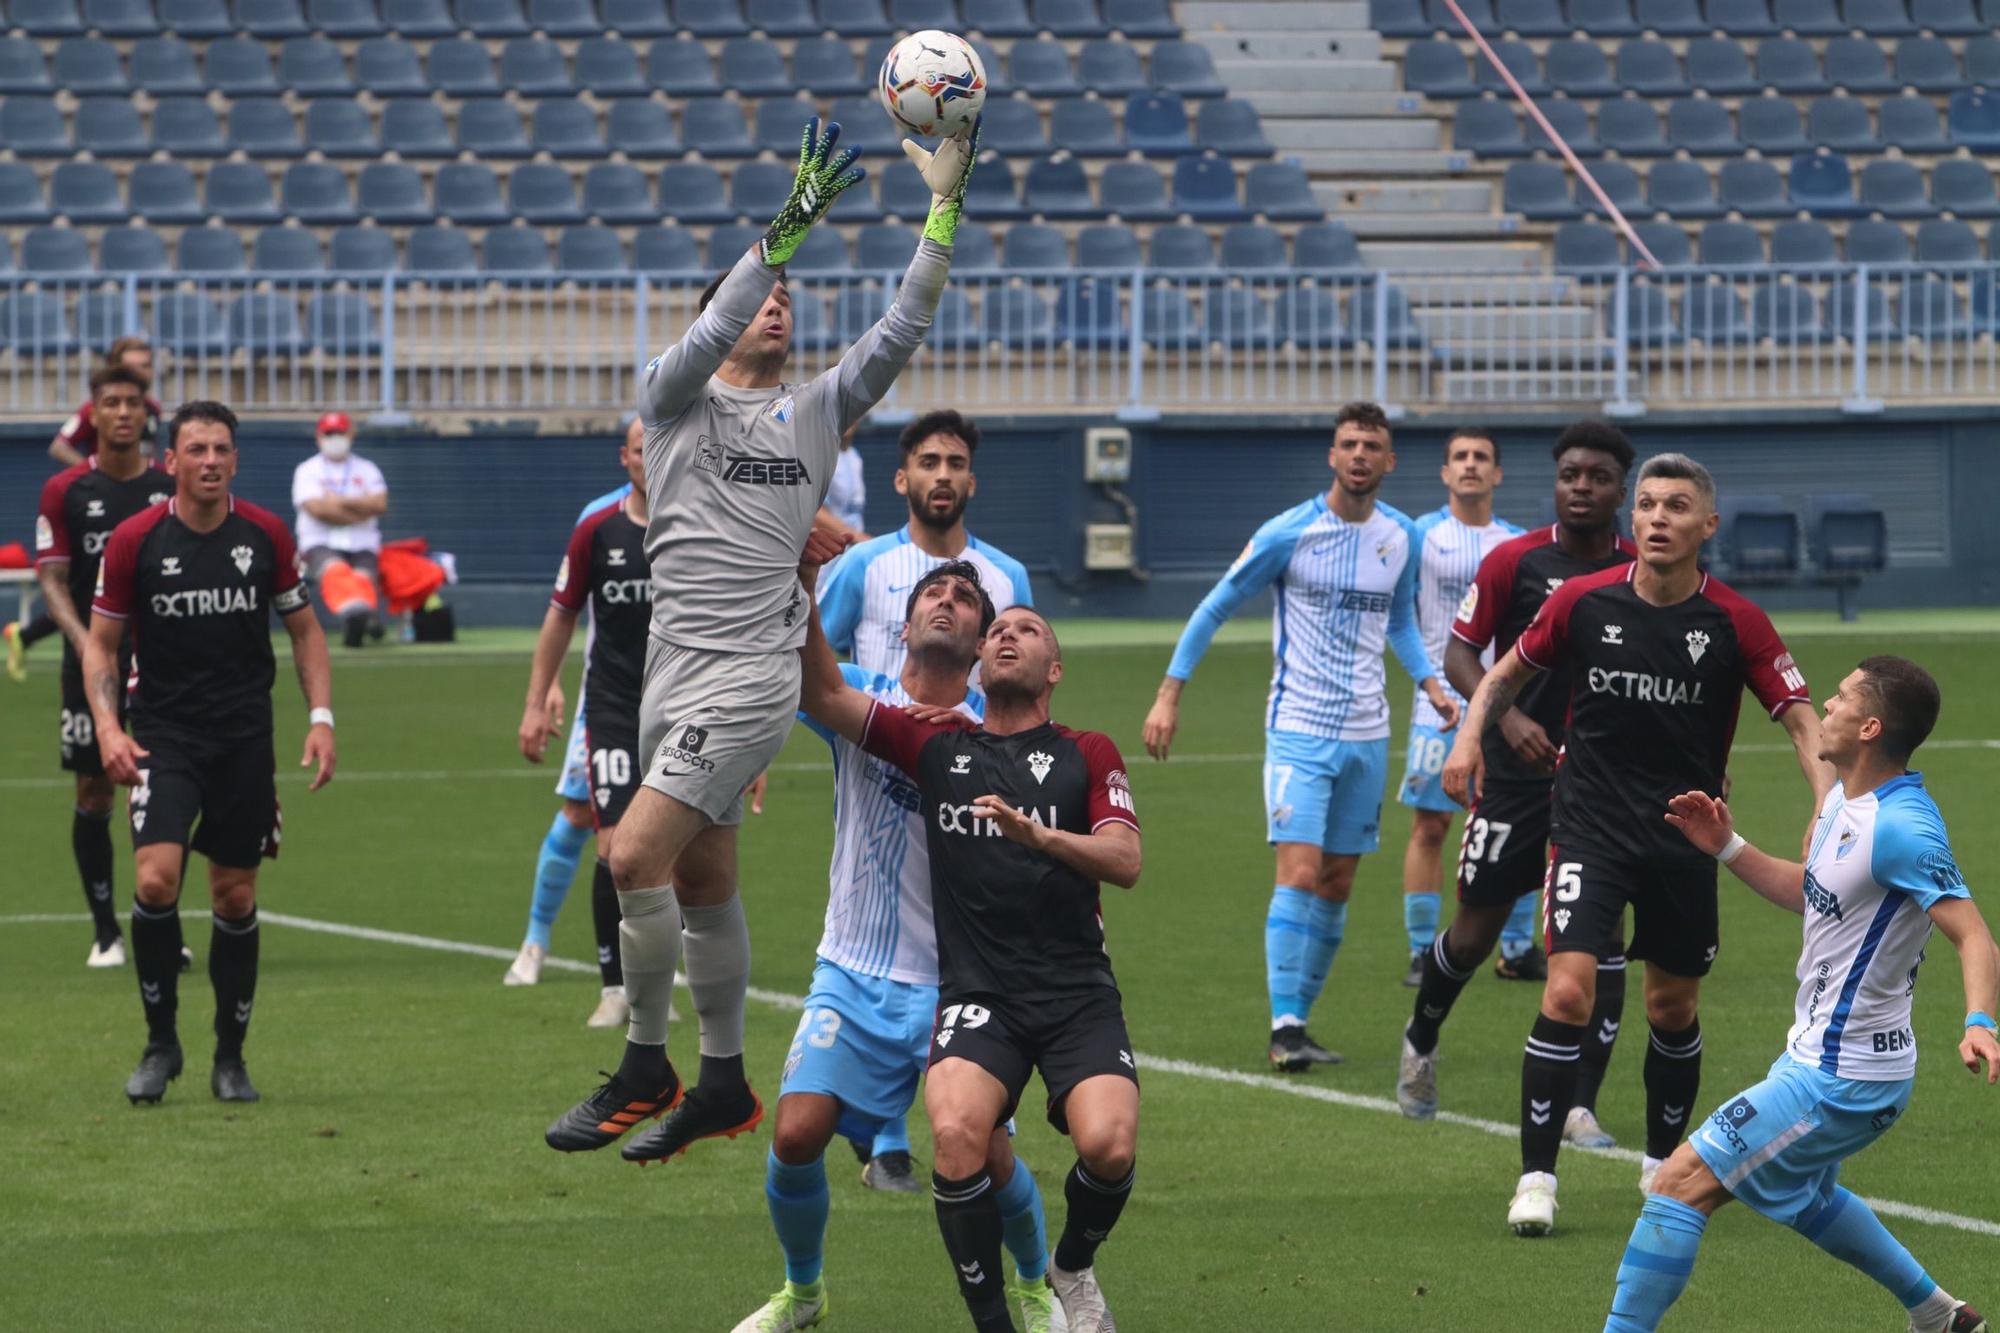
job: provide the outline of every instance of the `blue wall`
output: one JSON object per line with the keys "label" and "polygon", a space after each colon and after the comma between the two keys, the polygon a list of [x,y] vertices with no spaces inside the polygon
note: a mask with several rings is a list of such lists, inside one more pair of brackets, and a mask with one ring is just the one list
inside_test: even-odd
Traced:
{"label": "blue wall", "polygon": [[[1119,508],[1080,480],[1084,421],[986,418],[972,515],[975,531],[1021,558],[1038,577],[1038,601],[1067,613],[1182,616],[1265,518],[1327,485],[1327,419],[1268,418],[1252,421],[1179,418],[1133,426],[1135,473],[1127,492],[1139,507],[1139,554],[1150,579],[1081,570],[1083,524],[1123,519]],[[2000,603],[2000,415],[1946,414],[1858,418],[1797,413],[1644,419],[1625,423],[1642,456],[1675,448],[1711,466],[1722,494],[1772,494],[1803,512],[1807,496],[1834,491],[1868,492],[1888,513],[1893,569],[1861,591],[1862,607]],[[362,431],[357,448],[382,466],[391,487],[390,536],[419,535],[456,554],[467,585],[457,594],[463,620],[476,623],[533,622],[579,506],[619,482],[615,437],[536,436],[518,424],[499,423],[463,436]],[[1538,522],[1553,480],[1549,446],[1566,417],[1497,419],[1506,473],[1496,506],[1502,516],[1526,525]],[[309,422],[251,422],[244,427],[238,493],[290,517],[289,476],[312,449]],[[53,422],[0,434],[0,540],[29,540]],[[1437,467],[1447,422],[1413,419],[1396,427],[1400,467],[1384,487],[1384,499],[1414,514],[1443,502]],[[892,487],[896,437],[885,429],[859,438],[869,481],[868,526],[886,532],[907,513]],[[1773,606],[1831,606],[1830,592],[1808,587],[1758,591]]]}

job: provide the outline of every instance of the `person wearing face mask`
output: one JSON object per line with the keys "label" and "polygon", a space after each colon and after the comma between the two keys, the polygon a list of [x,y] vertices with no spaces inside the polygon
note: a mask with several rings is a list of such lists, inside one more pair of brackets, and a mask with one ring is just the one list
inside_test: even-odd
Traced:
{"label": "person wearing face mask", "polygon": [[328,412],[318,422],[316,432],[317,454],[301,463],[295,472],[292,493],[297,516],[297,536],[306,575],[330,611],[343,622],[345,646],[352,648],[383,637],[383,625],[379,612],[380,517],[388,508],[388,492],[382,473],[374,463],[352,452],[352,422],[345,412]]}

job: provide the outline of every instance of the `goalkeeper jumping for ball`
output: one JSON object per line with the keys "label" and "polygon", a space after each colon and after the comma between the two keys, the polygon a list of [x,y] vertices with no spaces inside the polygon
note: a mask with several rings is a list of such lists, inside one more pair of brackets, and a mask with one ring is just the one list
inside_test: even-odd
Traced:
{"label": "goalkeeper jumping for ball", "polygon": [[[925,336],[942,293],[980,127],[931,151],[903,144],[934,194],[922,241],[889,312],[829,370],[807,384],[784,381],[794,325],[784,266],[843,191],[862,180],[853,149],[836,152],[841,127],[815,120],[806,127],[793,191],[761,240],[702,295],[699,315],[682,339],[646,366],[640,378],[653,610],[639,723],[642,784],[622,822],[611,862],[622,916],[620,938],[631,1021],[616,1074],[548,1127],[546,1141],[561,1152],[601,1149],[640,1122],[670,1112],[662,1123],[623,1145],[622,1157],[637,1162],[667,1159],[702,1137],[734,1136],[758,1125],[764,1110],[745,1079],[742,1055],[750,941],[736,883],[736,837],[744,791],[777,755],[791,730],[800,696],[800,658],[812,600],[796,570],[832,474],[841,436],[886,394]],[[700,1025],[700,1076],[686,1092],[666,1053],[669,1002],[684,940],[686,977]]]}

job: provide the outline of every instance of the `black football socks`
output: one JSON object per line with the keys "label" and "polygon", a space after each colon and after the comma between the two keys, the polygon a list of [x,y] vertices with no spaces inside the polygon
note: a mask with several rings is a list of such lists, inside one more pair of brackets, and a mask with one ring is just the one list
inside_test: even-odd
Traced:
{"label": "black football socks", "polygon": [[1422,956],[1421,979],[1406,1036],[1419,1055],[1427,1055],[1434,1051],[1438,1043],[1440,1029],[1460,994],[1475,972],[1479,960],[1475,959],[1462,967],[1450,957],[1447,945],[1450,931],[1441,931]]}
{"label": "black football socks", "polygon": [[1002,1266],[1004,1224],[988,1170],[983,1166],[973,1175],[956,1181],[933,1172],[933,1196],[938,1225],[955,1271],[962,1296],[979,1333],[1014,1333]]}
{"label": "black football socks", "polygon": [[1647,1103],[1646,1156],[1663,1160],[1675,1150],[1684,1135],[1699,1088],[1702,1044],[1699,1019],[1681,1031],[1669,1031],[1653,1025],[1643,1068]]}
{"label": "black football socks", "polygon": [[74,812],[72,834],[74,858],[93,923],[96,944],[102,948],[118,940],[121,934],[113,902],[114,855],[110,830],[111,810],[95,814],[79,807]]}
{"label": "black football socks", "polygon": [[619,944],[619,929],[621,917],[614,880],[608,862],[599,858],[596,862],[592,888],[592,915],[602,987],[621,986],[623,981]]}
{"label": "black football socks", "polygon": [[1574,1098],[1581,1047],[1587,1030],[1580,1025],[1565,1023],[1538,1013],[1525,1048],[1522,1078],[1521,1137],[1523,1172],[1554,1172],[1566,1119]]}
{"label": "black football socks", "polygon": [[258,972],[259,932],[255,906],[244,917],[232,920],[214,914],[208,969],[215,997],[216,1061],[241,1061],[255,993]]}
{"label": "black football socks", "polygon": [[177,992],[181,961],[181,932],[177,904],[155,909],[135,900],[131,920],[131,947],[151,1044],[176,1045]]}
{"label": "black football socks", "polygon": [[1598,1094],[1606,1074],[1621,1023],[1626,990],[1626,959],[1620,955],[1599,963],[1596,975],[1596,994],[1590,1024],[1582,1042],[1574,1104],[1594,1112]]}
{"label": "black football socks", "polygon": [[1093,1265],[1096,1251],[1115,1225],[1130,1195],[1136,1172],[1136,1165],[1127,1171],[1122,1180],[1110,1182],[1093,1175],[1079,1159],[1065,1178],[1066,1217],[1064,1227],[1053,1255],[1055,1265],[1072,1274]]}

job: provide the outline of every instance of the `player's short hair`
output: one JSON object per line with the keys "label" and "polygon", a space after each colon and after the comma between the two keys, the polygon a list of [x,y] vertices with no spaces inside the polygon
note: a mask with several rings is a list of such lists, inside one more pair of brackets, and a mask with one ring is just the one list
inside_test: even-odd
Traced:
{"label": "player's short hair", "polygon": [[1334,429],[1336,436],[1341,426],[1351,424],[1382,432],[1385,436],[1391,434],[1391,427],[1385,411],[1377,404],[1367,401],[1353,401],[1340,407],[1335,418]]}
{"label": "player's short hair", "polygon": [[1882,724],[1881,748],[1899,763],[1907,760],[1933,730],[1941,709],[1941,692],[1934,678],[1922,667],[1904,657],[1878,654],[1862,660],[1857,666],[1863,677],[1863,686],[1872,698],[1874,714]]}
{"label": "player's short hair", "polygon": [[1653,479],[1689,481],[1712,509],[1715,501],[1715,487],[1712,475],[1706,467],[1683,453],[1665,453],[1650,458],[1642,465],[1639,475],[1639,482]]}
{"label": "player's short hair", "polygon": [[1586,419],[1573,423],[1562,431],[1554,444],[1551,456],[1558,461],[1570,449],[1584,449],[1605,454],[1616,460],[1620,468],[1621,478],[1629,473],[1635,458],[1635,450],[1626,434],[1615,426],[1602,420]]}
{"label": "player's short hair", "polygon": [[197,422],[220,424],[229,430],[231,445],[235,443],[239,421],[236,414],[223,403],[211,400],[195,400],[183,404],[171,418],[167,432],[167,448],[176,448],[179,431],[186,424]]}
{"label": "player's short hair", "polygon": [[977,566],[967,560],[950,560],[934,568],[921,577],[913,587],[906,602],[905,623],[911,621],[919,597],[926,588],[947,578],[955,577],[966,581],[978,592],[981,611],[979,631],[982,638],[989,629],[997,614],[990,596],[984,586]]}
{"label": "player's short hair", "polygon": [[1470,425],[1455,428],[1448,434],[1445,447],[1445,456],[1447,463],[1450,459],[1451,445],[1460,439],[1473,439],[1482,440],[1492,445],[1494,461],[1497,465],[1501,460],[1501,444],[1495,431],[1487,427],[1478,425]]}
{"label": "player's short hair", "polygon": [[89,381],[90,396],[93,403],[105,387],[116,384],[132,387],[143,397],[149,386],[146,377],[133,369],[114,362],[99,367],[92,374]]}
{"label": "player's short hair", "polygon": [[941,409],[924,414],[907,425],[899,436],[899,455],[905,460],[926,440],[937,434],[949,434],[964,442],[970,454],[976,455],[981,436],[977,423],[953,409]]}
{"label": "player's short hair", "polygon": [[126,335],[115,339],[105,354],[106,364],[119,364],[126,353],[132,351],[152,352],[152,344],[146,337],[135,335]]}
{"label": "player's short hair", "polygon": [[[704,289],[697,301],[697,313],[705,311],[711,303],[733,269],[726,269],[717,275]],[[775,284],[781,287],[785,286],[784,278],[778,278]]]}

